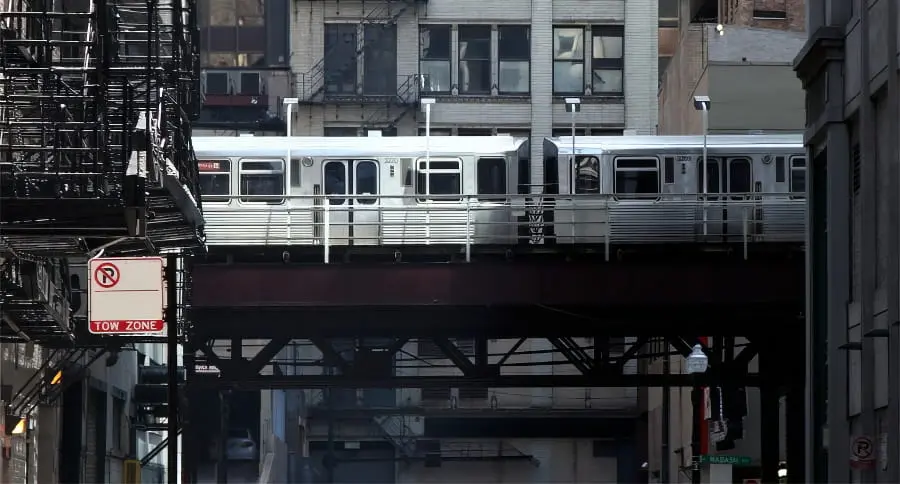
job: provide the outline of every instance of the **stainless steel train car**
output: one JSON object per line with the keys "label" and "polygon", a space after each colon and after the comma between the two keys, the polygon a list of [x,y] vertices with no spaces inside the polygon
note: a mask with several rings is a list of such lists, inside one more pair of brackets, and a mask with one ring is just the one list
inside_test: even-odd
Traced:
{"label": "stainless steel train car", "polygon": [[553,230],[558,243],[594,244],[629,244],[715,241],[738,242],[803,242],[805,218],[806,159],[801,135],[711,135],[706,138],[706,155],[704,159],[704,136],[561,137],[544,139],[546,198],[554,199]]}
{"label": "stainless steel train car", "polygon": [[509,244],[517,242],[517,219],[523,215],[513,210],[509,195],[527,191],[530,150],[528,139],[507,136],[473,137],[195,137],[192,142],[199,162],[207,240],[210,246],[284,246],[307,245],[344,246],[458,244]]}

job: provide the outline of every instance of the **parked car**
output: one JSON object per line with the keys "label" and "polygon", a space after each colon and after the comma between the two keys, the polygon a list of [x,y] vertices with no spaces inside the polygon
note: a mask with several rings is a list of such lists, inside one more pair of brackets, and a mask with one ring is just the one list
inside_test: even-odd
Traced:
{"label": "parked car", "polygon": [[[258,447],[256,443],[253,439],[249,430],[245,428],[238,428],[234,429],[229,429],[228,436],[225,442],[225,459],[231,461],[243,461],[256,460],[258,457]],[[215,461],[218,457],[218,452],[217,441],[213,440],[210,449],[210,458]]]}

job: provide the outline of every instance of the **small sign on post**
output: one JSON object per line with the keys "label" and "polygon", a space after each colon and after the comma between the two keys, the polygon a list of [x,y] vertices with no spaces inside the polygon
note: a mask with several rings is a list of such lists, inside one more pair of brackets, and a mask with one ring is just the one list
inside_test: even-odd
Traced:
{"label": "small sign on post", "polygon": [[875,448],[873,440],[867,436],[857,436],[852,438],[851,447],[850,466],[855,469],[869,469],[875,466]]}
{"label": "small sign on post", "polygon": [[752,460],[750,456],[728,455],[701,455],[701,462],[705,464],[712,464],[740,466],[743,467],[751,466]]}
{"label": "small sign on post", "polygon": [[94,334],[115,335],[154,334],[163,332],[165,328],[163,316],[165,296],[163,278],[163,259],[159,257],[141,257],[137,258],[97,258],[90,260],[89,267],[88,316],[90,332]]}

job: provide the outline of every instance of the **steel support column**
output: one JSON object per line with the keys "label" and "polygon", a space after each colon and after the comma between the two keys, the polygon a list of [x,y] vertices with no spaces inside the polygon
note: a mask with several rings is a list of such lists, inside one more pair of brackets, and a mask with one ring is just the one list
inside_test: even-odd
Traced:
{"label": "steel support column", "polygon": [[[775,345],[764,346],[760,353],[759,362],[760,372],[763,378],[763,384],[760,388],[760,440],[761,478],[762,482],[771,483],[779,482],[777,474],[780,456],[780,433],[779,425],[780,417],[779,404],[780,398],[778,381],[773,381],[775,375],[784,371],[783,367],[776,364],[775,358],[781,357]],[[788,366],[790,369],[791,363],[788,357]]]}
{"label": "steel support column", "polygon": [[170,255],[167,259],[167,264],[165,270],[165,277],[167,284],[167,305],[165,317],[168,335],[167,340],[168,411],[167,424],[168,447],[167,452],[167,480],[169,484],[178,484],[180,480],[178,473],[178,435],[179,415],[178,348],[178,308],[179,292],[178,275],[179,259],[177,255]]}
{"label": "steel support column", "polygon": [[228,434],[229,420],[229,407],[230,389],[224,389],[219,392],[220,415],[217,444],[216,475],[216,480],[217,484],[227,484],[227,464],[226,443]]}

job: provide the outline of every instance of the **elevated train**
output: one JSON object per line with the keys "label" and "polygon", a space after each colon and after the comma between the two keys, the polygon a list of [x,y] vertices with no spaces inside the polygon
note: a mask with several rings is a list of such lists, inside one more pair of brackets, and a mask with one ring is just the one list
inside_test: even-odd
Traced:
{"label": "elevated train", "polygon": [[[801,137],[784,135],[708,136],[705,162],[703,136],[562,137],[544,139],[543,183],[532,185],[529,139],[507,136],[469,137],[194,137],[193,143],[200,165],[207,243],[211,246],[367,246],[561,244],[632,244],[690,242],[803,242],[806,161]],[[710,177],[703,181],[703,165]]]}

